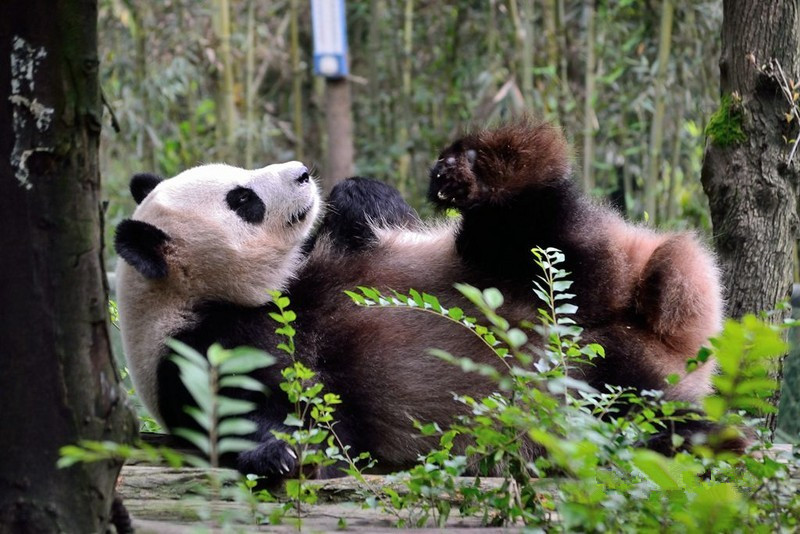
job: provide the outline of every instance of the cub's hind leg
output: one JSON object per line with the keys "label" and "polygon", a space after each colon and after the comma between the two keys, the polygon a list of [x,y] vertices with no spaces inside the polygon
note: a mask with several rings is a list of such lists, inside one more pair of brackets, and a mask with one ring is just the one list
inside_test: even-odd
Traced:
{"label": "cub's hind leg", "polygon": [[657,336],[666,344],[681,354],[693,355],[721,327],[723,307],[719,277],[713,258],[691,234],[676,234],[666,237],[648,259],[639,278],[635,292],[635,305],[638,313]]}

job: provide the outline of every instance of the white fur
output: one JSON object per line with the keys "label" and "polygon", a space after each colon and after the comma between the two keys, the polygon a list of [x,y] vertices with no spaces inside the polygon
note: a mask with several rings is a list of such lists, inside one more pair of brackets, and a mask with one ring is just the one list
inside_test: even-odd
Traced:
{"label": "white fur", "polygon": [[[166,338],[193,322],[192,308],[201,301],[219,299],[247,306],[263,305],[269,301],[268,290],[285,288],[297,270],[302,258],[300,248],[319,215],[320,203],[318,188],[312,180],[299,184],[295,179],[307,170],[302,163],[294,161],[253,170],[246,170],[222,164],[207,165],[190,169],[157,185],[142,202],[133,214],[133,218],[156,226],[171,237],[165,249],[168,272],[166,279],[148,280],[124,261],[120,261],[117,271],[117,292],[124,351],[134,384],[147,409],[160,421],[157,407],[157,375],[158,359]],[[256,192],[266,206],[264,221],[258,224],[245,223],[226,203],[226,194],[236,186],[247,187]],[[291,216],[310,207],[306,220],[288,225]]]}

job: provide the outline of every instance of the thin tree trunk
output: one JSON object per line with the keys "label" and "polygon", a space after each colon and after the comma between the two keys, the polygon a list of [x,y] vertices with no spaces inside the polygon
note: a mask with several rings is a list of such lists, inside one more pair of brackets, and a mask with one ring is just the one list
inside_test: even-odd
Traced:
{"label": "thin tree trunk", "polygon": [[594,129],[595,67],[595,52],[594,48],[595,30],[595,11],[594,0],[585,0],[584,13],[586,28],[585,55],[585,84],[583,147],[583,190],[590,194],[595,186],[593,173],[594,153]]}
{"label": "thin tree trunk", "polygon": [[338,182],[348,177],[352,176],[354,155],[353,140],[353,125],[351,111],[350,85],[347,79],[326,79],[325,94],[325,104],[328,144],[328,161],[324,184],[328,192]]}
{"label": "thin tree trunk", "polygon": [[[800,14],[796,0],[775,0],[767,2],[755,2],[748,0],[725,0],[723,6],[722,49],[720,62],[721,93],[733,118],[725,121],[729,129],[739,127],[743,135],[729,136],[709,125],[702,177],[704,189],[708,195],[717,251],[723,267],[729,314],[737,318],[746,313],[773,309],[778,301],[790,295],[792,280],[792,249],[797,235],[798,161],[787,162],[791,146],[784,139],[797,137],[797,124],[787,125],[784,115],[791,109],[776,79],[776,67],[762,71],[763,65],[779,65],[787,80],[800,79]],[[771,417],[768,422],[774,430],[775,419]]]}
{"label": "thin tree trunk", "polygon": [[295,137],[295,158],[302,161],[304,157],[304,147],[303,124],[302,110],[303,106],[302,95],[302,78],[300,68],[299,31],[298,27],[299,23],[298,0],[290,0],[290,55],[292,75],[293,129]]}
{"label": "thin tree trunk", "polygon": [[137,430],[111,356],[107,326],[107,294],[102,257],[102,218],[97,154],[102,112],[98,80],[97,31],[97,1],[5,0],[0,9],[0,89],[0,174],[0,251],[0,298],[3,304],[0,314],[0,407],[0,532],[104,532],[108,525],[114,486],[120,465],[115,462],[80,464],[64,470],[55,468],[61,447],[87,438],[129,442]]}
{"label": "thin tree trunk", "polygon": [[656,201],[659,174],[661,170],[664,121],[665,111],[665,100],[667,68],[671,50],[673,10],[672,0],[662,0],[662,7],[658,55],[658,69],[655,81],[654,112],[651,124],[649,160],[648,171],[645,177],[645,209],[653,222],[657,222],[658,215]]}

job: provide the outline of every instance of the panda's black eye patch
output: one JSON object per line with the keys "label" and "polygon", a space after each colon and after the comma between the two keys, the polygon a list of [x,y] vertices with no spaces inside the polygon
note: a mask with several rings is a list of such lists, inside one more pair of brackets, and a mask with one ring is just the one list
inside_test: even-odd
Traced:
{"label": "panda's black eye patch", "polygon": [[241,187],[236,187],[227,193],[226,197],[226,201],[230,209],[245,221],[252,224],[257,224],[263,222],[266,209],[264,203],[252,189]]}

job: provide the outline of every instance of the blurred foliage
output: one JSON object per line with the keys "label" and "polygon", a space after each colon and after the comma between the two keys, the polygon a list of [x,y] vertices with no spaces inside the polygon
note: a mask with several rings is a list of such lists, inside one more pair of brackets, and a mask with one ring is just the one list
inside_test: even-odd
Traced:
{"label": "blurred foliage", "polygon": [[[527,110],[543,118],[561,123],[575,147],[580,146],[584,126],[586,19],[583,0],[539,0],[526,2],[464,0],[411,2],[411,25],[404,25],[409,0],[348,0],[347,8],[357,172],[382,179],[399,187],[412,203],[423,210],[428,166],[446,142],[466,128]],[[291,85],[298,76],[302,82],[306,163],[321,167],[325,151],[323,83],[311,73],[311,28],[308,2],[299,3],[300,65],[295,73],[291,68],[289,44],[289,0],[254,2],[253,72],[247,72],[249,0],[231,1],[231,40],[234,75],[235,147],[226,151],[217,129],[221,70],[218,38],[213,30],[218,2],[189,0],[101,0],[100,25],[103,92],[121,130],[115,133],[108,113],[101,151],[102,169],[109,201],[108,232],[133,207],[126,185],[131,173],[146,171],[170,176],[189,166],[220,160],[244,166],[245,145],[251,140],[254,166],[292,159],[298,142],[292,130]],[[608,195],[634,219],[642,218],[642,178],[650,152],[648,133],[652,116],[659,26],[660,0],[597,1],[595,12],[596,92],[590,96],[596,149],[593,165],[598,194]],[[658,221],[671,226],[708,227],[707,207],[699,184],[703,129],[717,105],[720,1],[699,0],[676,5],[670,60],[665,84],[668,114],[664,125]],[[247,79],[255,86],[253,121],[246,121]],[[521,62],[521,34],[531,41],[532,61]],[[397,167],[403,158],[411,163],[408,177],[400,180]],[[411,27],[411,56],[404,57],[405,27]],[[404,94],[402,81],[405,68],[410,68],[410,94]]]}

